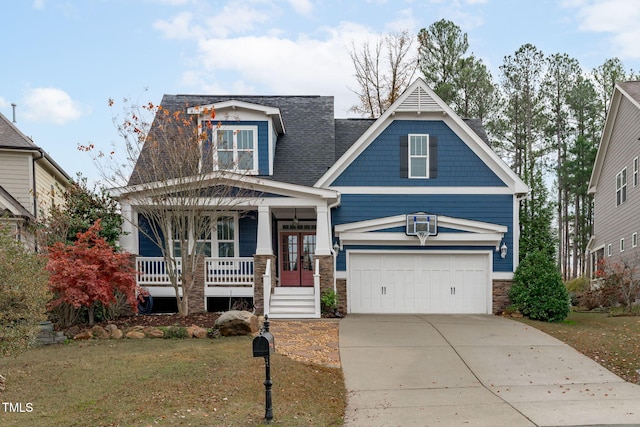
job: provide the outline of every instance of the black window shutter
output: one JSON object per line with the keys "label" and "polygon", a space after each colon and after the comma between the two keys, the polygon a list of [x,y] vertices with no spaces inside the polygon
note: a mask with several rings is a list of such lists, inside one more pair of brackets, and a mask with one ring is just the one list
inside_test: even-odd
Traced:
{"label": "black window shutter", "polygon": [[429,138],[429,178],[437,178],[438,172],[438,155],[437,157],[438,149],[438,142],[436,136],[430,135]]}
{"label": "black window shutter", "polygon": [[408,135],[400,136],[400,178],[408,178]]}

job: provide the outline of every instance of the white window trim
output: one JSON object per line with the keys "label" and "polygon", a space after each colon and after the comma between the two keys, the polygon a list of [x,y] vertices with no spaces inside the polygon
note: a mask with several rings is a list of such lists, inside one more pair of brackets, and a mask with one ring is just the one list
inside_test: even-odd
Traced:
{"label": "white window trim", "polygon": [[612,256],[612,244],[608,244],[607,247],[607,256],[610,257]]}
{"label": "white window trim", "polygon": [[218,165],[218,152],[216,147],[218,147],[217,136],[217,131],[233,131],[233,159],[234,165],[238,166],[238,157],[237,138],[236,140],[237,131],[246,130],[253,130],[253,167],[249,170],[235,168],[234,171],[254,175],[258,175],[258,126],[254,125],[225,125],[220,128],[214,127],[212,133],[212,144],[214,148],[213,151],[213,170],[219,170]]}
{"label": "white window trim", "polygon": [[[616,206],[620,206],[626,201],[627,197],[626,191],[627,183],[627,169],[625,166],[616,176]],[[622,196],[624,193],[624,201]],[[624,176],[624,182],[622,181]]]}
{"label": "white window trim", "polygon": [[[239,257],[239,221],[237,212],[224,212],[226,213],[214,214],[210,214],[211,234],[210,233],[211,238],[207,241],[211,246],[211,257],[219,257],[219,253],[217,229],[217,222],[220,217],[232,217],[234,224],[234,238],[233,242],[234,248],[234,257]],[[194,234],[193,225],[189,224],[189,229],[188,244],[190,249],[193,250],[198,242],[204,241],[196,238]],[[173,230],[171,230],[171,244],[169,248],[171,256],[175,257],[175,239],[173,239]]]}
{"label": "white window trim", "polygon": [[620,252],[624,252],[625,248],[625,243],[624,238],[622,238],[620,239],[619,248]]}
{"label": "white window trim", "polygon": [[[430,163],[430,134],[408,134],[408,145],[407,149],[408,161],[408,178],[413,179],[429,179],[430,177],[429,163]],[[411,151],[411,141],[412,137],[425,137],[426,135],[427,141],[427,151],[426,155],[416,155],[412,156]],[[426,158],[426,176],[413,176],[412,172],[411,161],[413,157],[418,158]]]}
{"label": "white window trim", "polygon": [[638,241],[638,233],[636,232],[635,231],[632,235],[632,247],[637,247]]}
{"label": "white window trim", "polygon": [[637,157],[636,156],[633,160],[633,187],[636,187],[638,184],[639,162],[639,158]]}

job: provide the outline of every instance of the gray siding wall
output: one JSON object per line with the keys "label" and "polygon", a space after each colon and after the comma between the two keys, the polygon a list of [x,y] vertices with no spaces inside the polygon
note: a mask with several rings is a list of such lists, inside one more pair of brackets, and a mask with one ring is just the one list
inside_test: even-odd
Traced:
{"label": "gray siding wall", "polygon": [[[612,244],[612,260],[620,257],[620,239],[624,238],[625,248],[624,252],[625,256],[633,256],[638,248],[632,248],[632,233],[637,232],[640,236],[640,186],[634,187],[633,168],[633,160],[640,155],[640,110],[623,96],[613,128],[611,137],[600,178],[598,183],[594,200],[594,248],[605,247],[605,258],[607,254],[607,245]],[[620,206],[616,206],[616,175],[627,167],[627,199]]]}

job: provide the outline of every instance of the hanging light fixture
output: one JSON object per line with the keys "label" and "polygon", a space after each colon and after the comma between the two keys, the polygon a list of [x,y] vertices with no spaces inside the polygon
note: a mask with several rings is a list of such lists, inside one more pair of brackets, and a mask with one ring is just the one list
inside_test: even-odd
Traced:
{"label": "hanging light fixture", "polygon": [[299,221],[298,221],[296,208],[294,208],[294,214],[293,221],[292,221],[294,226],[297,226]]}

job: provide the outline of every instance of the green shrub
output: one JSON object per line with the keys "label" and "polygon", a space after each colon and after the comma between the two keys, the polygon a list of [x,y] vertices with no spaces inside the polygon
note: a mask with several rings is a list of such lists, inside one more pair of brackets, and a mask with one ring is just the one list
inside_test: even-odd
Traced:
{"label": "green shrub", "polygon": [[514,275],[514,281],[509,293],[510,300],[520,311],[524,315],[534,320],[540,320],[552,322],[563,321],[569,313],[569,297],[553,258],[539,251],[528,253],[518,267]]}
{"label": "green shrub", "polygon": [[0,224],[0,356],[19,353],[35,342],[39,329],[39,322],[47,320],[46,305],[51,297],[48,287],[48,275],[44,268],[46,261],[43,257],[29,251],[9,233],[6,226]]}
{"label": "green shrub", "polygon": [[187,331],[185,327],[176,325],[172,325],[174,326],[160,327],[158,328],[164,332],[163,338],[168,339],[182,339],[188,337]]}
{"label": "green shrub", "polygon": [[337,293],[332,289],[326,289],[321,296],[321,305],[325,311],[330,312],[337,308]]}
{"label": "green shrub", "polygon": [[590,288],[590,282],[589,278],[585,277],[578,277],[567,282],[565,286],[568,292],[580,293],[586,291]]}

